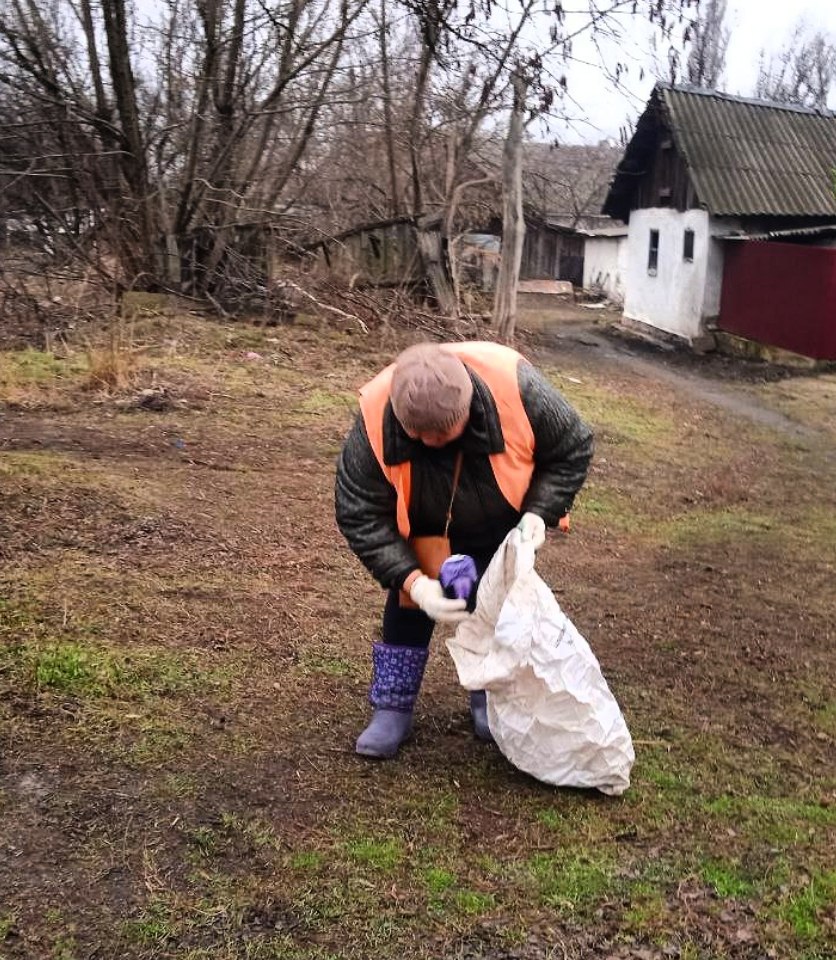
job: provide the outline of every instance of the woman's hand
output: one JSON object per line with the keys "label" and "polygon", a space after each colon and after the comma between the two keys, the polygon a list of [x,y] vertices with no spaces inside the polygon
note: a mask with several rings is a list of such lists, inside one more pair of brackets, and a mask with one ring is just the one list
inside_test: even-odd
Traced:
{"label": "woman's hand", "polygon": [[531,512],[526,512],[522,517],[518,525],[521,535],[521,542],[530,542],[536,551],[545,541],[545,534],[546,528],[545,521],[539,516]]}
{"label": "woman's hand", "polygon": [[409,588],[409,594],[413,602],[428,616],[435,621],[449,623],[459,623],[468,617],[466,600],[462,599],[453,600],[445,597],[443,587],[439,581],[422,574],[417,577]]}

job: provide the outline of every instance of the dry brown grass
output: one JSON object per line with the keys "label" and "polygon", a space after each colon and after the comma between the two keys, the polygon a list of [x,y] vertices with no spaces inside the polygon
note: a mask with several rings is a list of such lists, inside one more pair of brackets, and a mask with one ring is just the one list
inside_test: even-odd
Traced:
{"label": "dry brown grass", "polygon": [[135,345],[132,330],[122,319],[116,319],[111,325],[107,341],[103,344],[89,344],[85,352],[88,369],[85,387],[90,390],[111,393],[121,392],[134,386],[142,366],[141,360],[143,348]]}

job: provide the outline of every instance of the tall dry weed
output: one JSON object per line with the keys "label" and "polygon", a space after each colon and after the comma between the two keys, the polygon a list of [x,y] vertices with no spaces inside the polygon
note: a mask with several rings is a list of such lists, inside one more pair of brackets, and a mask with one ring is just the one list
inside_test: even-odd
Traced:
{"label": "tall dry weed", "polygon": [[122,319],[115,319],[109,330],[107,341],[103,344],[90,344],[85,351],[88,369],[86,389],[108,392],[120,392],[134,386],[140,367],[140,355],[142,348],[135,345],[132,330]]}

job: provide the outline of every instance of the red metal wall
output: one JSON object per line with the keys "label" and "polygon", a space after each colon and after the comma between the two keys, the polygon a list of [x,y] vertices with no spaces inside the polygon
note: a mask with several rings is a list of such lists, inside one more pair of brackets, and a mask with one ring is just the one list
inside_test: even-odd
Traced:
{"label": "red metal wall", "polygon": [[720,329],[761,343],[786,349],[814,359],[836,360],[836,249],[761,241],[726,242],[719,325]]}

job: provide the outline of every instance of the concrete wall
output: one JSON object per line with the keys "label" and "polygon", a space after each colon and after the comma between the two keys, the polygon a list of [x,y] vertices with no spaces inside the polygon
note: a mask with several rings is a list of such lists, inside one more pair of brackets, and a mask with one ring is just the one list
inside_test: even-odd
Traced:
{"label": "concrete wall", "polygon": [[585,242],[584,257],[583,288],[588,289],[600,288],[610,300],[620,304],[624,302],[625,280],[627,266],[628,236],[614,236],[588,237]]}
{"label": "concrete wall", "polygon": [[[721,230],[721,224],[712,224],[706,211],[693,209],[682,212],[668,208],[648,208],[633,211],[630,216],[625,283],[624,315],[690,341],[704,333],[704,317],[716,317],[719,312],[720,294],[722,283],[722,251],[720,242],[712,236]],[[659,230],[658,264],[654,273],[648,269],[650,230]],[[694,230],[694,248],[693,261],[685,261],[682,255],[685,229]]]}

